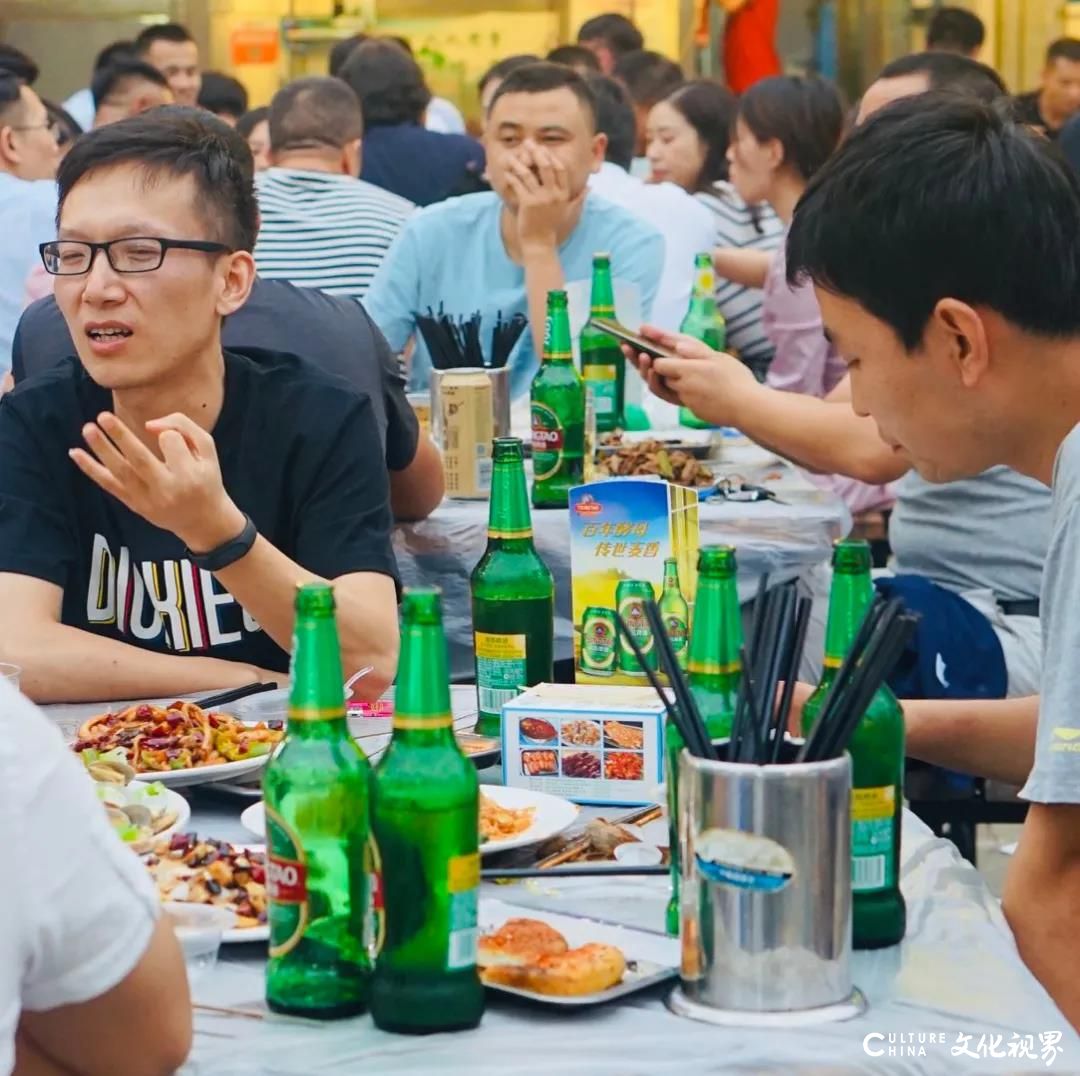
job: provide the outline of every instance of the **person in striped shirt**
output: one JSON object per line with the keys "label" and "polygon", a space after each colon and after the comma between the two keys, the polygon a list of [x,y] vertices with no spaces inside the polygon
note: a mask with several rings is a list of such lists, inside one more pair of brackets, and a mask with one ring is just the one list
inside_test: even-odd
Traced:
{"label": "person in striped shirt", "polygon": [[255,177],[262,224],[254,254],[260,277],[285,280],[299,286],[320,289],[332,295],[362,299],[390,246],[416,207],[406,200],[359,179],[363,125],[359,102],[350,88],[338,79],[321,76],[299,79],[281,89],[271,102],[269,120],[272,166]]}
{"label": "person in striped shirt", "polygon": [[[738,194],[729,181],[727,155],[729,136],[736,110],[736,98],[714,81],[698,80],[682,86],[651,110],[647,132],[647,149],[652,183],[671,181],[687,190],[712,212],[715,222],[714,244],[717,248],[766,252],[775,250],[782,239],[783,225],[768,204],[749,205]],[[759,288],[718,275],[716,293],[717,307],[726,320],[728,345],[762,379],[775,351],[762,326],[762,292]]]}

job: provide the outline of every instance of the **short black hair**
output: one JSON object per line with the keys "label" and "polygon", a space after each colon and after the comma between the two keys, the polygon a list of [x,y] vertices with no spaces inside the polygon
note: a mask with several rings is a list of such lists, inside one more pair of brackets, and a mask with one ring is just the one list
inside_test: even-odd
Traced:
{"label": "short black hair", "polygon": [[155,42],[162,41],[181,43],[194,42],[194,38],[184,26],[176,23],[165,23],[149,25],[139,33],[134,42],[135,53],[139,56],[147,55]]}
{"label": "short black hair", "polygon": [[136,58],[136,49],[134,40],[119,40],[111,43],[102,48],[95,58],[94,67],[95,72],[123,60],[132,60]]}
{"label": "short black hair", "polygon": [[716,182],[727,180],[729,173],[727,157],[731,129],[738,110],[738,100],[732,92],[715,81],[702,79],[687,83],[665,99],[667,104],[676,109],[694,129],[705,148],[705,157],[696,185],[696,190],[709,190]]}
{"label": "short black hair", "polygon": [[362,43],[353,51],[338,75],[354,92],[360,103],[365,128],[421,123],[431,97],[421,69],[414,58],[397,44],[389,40],[373,39]]}
{"label": "short black hair", "polygon": [[578,32],[577,39],[579,43],[601,40],[617,55],[642,49],[645,42],[640,31],[630,19],[618,13],[607,13],[592,17],[584,22]]}
{"label": "short black hair", "polygon": [[634,103],[640,107],[651,107],[668,96],[686,81],[681,66],[658,52],[641,49],[622,55],[616,60],[614,76],[624,83]]}
{"label": "short black hair", "polygon": [[37,63],[23,51],[11,45],[0,42],[0,73],[7,72],[28,85],[33,85],[40,73]]}
{"label": "short black hair", "polygon": [[1059,59],[1063,59],[1070,62],[1080,62],[1080,39],[1068,37],[1063,37],[1054,41],[1048,46],[1046,54],[1046,64],[1049,66]]}
{"label": "short black hair", "polygon": [[988,103],[1008,95],[1008,90],[1000,75],[992,68],[969,57],[942,51],[925,51],[900,57],[886,65],[878,75],[878,80],[904,77],[913,74],[926,74],[930,90],[954,92],[976,97]]}
{"label": "short black hair", "polygon": [[[4,119],[9,112],[14,112],[20,108],[22,99],[21,94],[22,80],[10,72],[0,69],[0,121]],[[0,122],[0,126],[4,125]]]}
{"label": "short black hair", "polygon": [[584,76],[596,102],[597,116],[597,130],[607,136],[606,160],[628,171],[633,161],[636,142],[636,125],[632,104],[623,85],[613,78],[597,73]]}
{"label": "short black hair", "polygon": [[584,77],[569,67],[544,61],[539,61],[518,68],[505,77],[496,91],[489,106],[489,113],[503,96],[516,93],[535,94],[567,88],[576,96],[586,111],[595,130],[598,122],[597,105],[594,95]]}
{"label": "short black hair", "polygon": [[928,24],[926,39],[927,48],[931,50],[942,50],[965,54],[969,54],[981,47],[985,39],[985,28],[981,19],[971,11],[955,7],[941,7],[935,11]]}
{"label": "short black hair", "polygon": [[478,92],[482,94],[487,84],[496,79],[501,81],[514,71],[518,69],[540,61],[540,56],[533,54],[517,54],[505,58],[497,62],[487,69],[478,82]]}
{"label": "short black hair", "polygon": [[78,139],[58,168],[58,223],[67,197],[79,181],[98,170],[128,164],[141,168],[149,185],[163,177],[191,177],[197,188],[196,209],[205,216],[212,240],[224,243],[232,250],[253,250],[258,228],[258,207],[254,190],[254,161],[246,140],[220,119],[202,109],[169,105],[98,128]]}
{"label": "short black hair", "polygon": [[330,49],[328,61],[328,74],[335,77],[339,75],[342,68],[355,49],[361,44],[370,39],[370,35],[362,32],[358,32],[350,36],[337,41]]}
{"label": "short black hair", "polygon": [[946,296],[991,309],[1026,332],[1056,338],[1080,335],[1080,181],[1048,140],[1009,120],[1000,109],[969,97],[939,93],[929,103],[924,95],[895,102],[860,126],[812,180],[797,207],[787,244],[787,272],[791,283],[809,279],[826,290],[850,298],[891,327],[908,351],[918,348],[936,304]]}
{"label": "short black hair", "polygon": [[46,109],[48,120],[55,128],[57,133],[57,144],[62,147],[68,145],[83,133],[83,128],[68,111],[61,106],[43,98],[42,102]]}
{"label": "short black hair", "polygon": [[584,73],[600,73],[600,64],[594,52],[582,45],[565,44],[556,47],[549,51],[545,58],[547,62],[562,64],[577,69],[584,69]]}
{"label": "short black hair", "polygon": [[785,164],[793,168],[803,180],[809,180],[821,167],[837,147],[844,130],[844,108],[839,93],[833,84],[817,76],[784,76],[771,77],[755,83],[739,99],[738,116],[760,143],[777,139],[783,147]]}
{"label": "short black hair", "polygon": [[254,128],[264,121],[269,121],[269,106],[261,106],[247,112],[237,120],[236,127],[237,132],[246,139],[250,138]]}
{"label": "short black hair", "polygon": [[284,87],[273,97],[269,112],[270,146],[276,152],[293,149],[309,148],[319,145],[341,147],[362,137],[363,129],[361,107],[354,92],[342,80],[328,76],[313,76],[295,80]]}
{"label": "short black hair", "polygon": [[242,83],[236,78],[214,71],[204,71],[201,77],[201,85],[197,100],[199,105],[217,115],[228,115],[237,120],[248,111],[248,92]]}
{"label": "short black hair", "polygon": [[130,82],[139,81],[148,82],[163,88],[168,88],[168,82],[158,69],[144,61],[132,59],[118,61],[94,72],[90,87],[95,111],[115,92]]}

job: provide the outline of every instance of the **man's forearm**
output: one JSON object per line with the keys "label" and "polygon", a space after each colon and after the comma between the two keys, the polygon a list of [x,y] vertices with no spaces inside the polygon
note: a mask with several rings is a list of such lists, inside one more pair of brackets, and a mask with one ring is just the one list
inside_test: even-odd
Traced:
{"label": "man's forearm", "polygon": [[37,703],[76,702],[178,696],[200,691],[246,685],[260,678],[260,670],[248,665],[214,658],[157,653],[55,622],[39,626],[21,625],[0,637],[0,653],[3,659],[21,667],[21,690]]}
{"label": "man's forearm", "polygon": [[1033,765],[1038,715],[1038,696],[1000,700],[944,700],[904,701],[907,753],[912,757],[954,770],[1014,784],[1024,784]]}
{"label": "man's forearm", "polygon": [[833,403],[805,395],[780,391],[756,384],[746,388],[739,398],[734,424],[752,440],[810,471],[826,474],[840,474],[873,484],[881,484],[900,478],[909,468],[909,462],[883,442],[872,419],[859,417],[845,404]]}
{"label": "man's forearm", "polygon": [[[310,582],[331,582],[301,567],[260,535],[250,551],[238,561],[215,574],[218,580],[272,639],[287,652],[292,649],[295,591],[297,585]],[[386,609],[379,608],[381,599],[360,600],[340,590],[336,595],[338,632],[345,675],[349,676],[365,665],[373,665],[374,671],[357,685],[355,696],[369,701],[379,696],[393,680],[396,670],[398,636],[394,600],[391,595]]]}
{"label": "man's forearm", "polygon": [[725,279],[742,286],[761,289],[764,285],[772,255],[768,252],[738,248],[716,248],[713,252],[713,262],[716,273]]}
{"label": "man's forearm", "polygon": [[421,431],[413,460],[402,471],[389,471],[391,506],[395,519],[404,522],[423,520],[442,502],[445,489],[445,480],[442,459],[438,449],[427,435]]}
{"label": "man's forearm", "polygon": [[547,308],[548,291],[561,289],[566,285],[556,246],[547,247],[524,250],[523,256],[529,320],[536,354],[539,358],[543,353]]}

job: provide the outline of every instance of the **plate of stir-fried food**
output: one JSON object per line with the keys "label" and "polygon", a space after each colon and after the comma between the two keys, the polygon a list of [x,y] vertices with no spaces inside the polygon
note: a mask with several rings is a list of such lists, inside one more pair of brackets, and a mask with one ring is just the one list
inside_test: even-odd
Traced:
{"label": "plate of stir-fried food", "polygon": [[121,752],[136,775],[152,774],[154,779],[171,786],[190,785],[235,778],[260,768],[283,735],[283,730],[274,723],[245,723],[228,714],[203,710],[192,702],[177,701],[166,706],[144,703],[91,717],[79,728],[72,746],[85,760]]}

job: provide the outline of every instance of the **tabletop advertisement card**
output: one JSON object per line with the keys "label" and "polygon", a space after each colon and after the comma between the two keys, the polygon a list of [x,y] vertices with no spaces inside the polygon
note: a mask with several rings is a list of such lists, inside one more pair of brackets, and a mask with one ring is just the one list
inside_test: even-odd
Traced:
{"label": "tabletop advertisement card", "polygon": [[[658,600],[676,650],[687,653],[690,618],[696,589],[696,566],[699,538],[697,491],[657,479],[617,478],[585,484],[571,490],[569,504],[575,668],[575,679],[578,684],[641,685],[649,684],[629,645],[618,634],[614,613],[621,612],[651,667],[659,671],[656,647],[645,616],[643,603],[650,594]],[[678,583],[664,594],[665,560],[674,558],[678,573]],[[669,616],[668,603],[682,610]]]}
{"label": "tabletop advertisement card", "polygon": [[663,706],[650,687],[585,686],[578,684],[541,684],[529,689],[503,707],[503,784],[562,796],[579,803],[633,805],[658,802],[658,786],[663,780]]}

